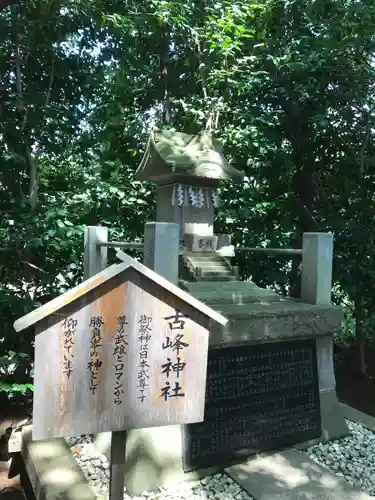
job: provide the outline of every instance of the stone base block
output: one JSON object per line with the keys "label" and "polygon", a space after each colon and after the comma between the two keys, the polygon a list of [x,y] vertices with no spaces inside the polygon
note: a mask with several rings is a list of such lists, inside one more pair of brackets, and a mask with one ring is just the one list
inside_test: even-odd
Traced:
{"label": "stone base block", "polygon": [[[217,472],[219,468],[204,469],[186,474],[183,471],[183,450],[182,429],[180,425],[154,428],[133,430],[128,433],[126,452],[126,460],[125,485],[131,495],[139,495],[145,490],[152,491],[161,486],[166,487],[181,481],[197,480],[207,475]],[[295,443],[295,448],[303,448],[320,441],[325,441],[346,436],[349,432],[342,409],[336,394],[332,356],[332,337],[327,335],[317,338],[317,357],[318,364],[320,405],[322,432],[321,436],[307,443]],[[96,445],[100,450],[108,456],[109,448],[108,434],[97,436]]]}
{"label": "stone base block", "polygon": [[[64,439],[57,439],[37,441],[32,441],[32,425],[23,427],[22,434],[22,454],[28,478],[26,483],[30,482],[33,493],[36,500],[96,500],[96,495],[93,490],[89,485],[82,471]],[[29,494],[26,498],[33,498]]]}
{"label": "stone base block", "polygon": [[160,487],[167,487],[182,481],[194,481],[217,472],[218,468],[206,469],[185,474],[183,470],[182,455],[182,440],[181,425],[144,429],[133,430],[128,433],[126,457],[125,485],[130,495],[139,495],[144,491],[152,491]]}
{"label": "stone base block", "polygon": [[337,439],[349,435],[349,430],[345,420],[344,414],[341,406],[338,400],[335,389],[320,391],[320,401],[322,425],[322,441]]}

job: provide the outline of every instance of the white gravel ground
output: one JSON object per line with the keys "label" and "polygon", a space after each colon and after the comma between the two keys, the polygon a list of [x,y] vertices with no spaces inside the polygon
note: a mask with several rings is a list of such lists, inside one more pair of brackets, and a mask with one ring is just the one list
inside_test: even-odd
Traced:
{"label": "white gravel ground", "polygon": [[[347,437],[338,440],[316,445],[305,450],[309,457],[319,463],[329,467],[334,473],[345,478],[351,484],[358,487],[371,496],[375,496],[375,433],[359,424],[347,421],[351,434]],[[124,491],[124,500],[255,500],[226,474],[217,474],[193,483],[182,483],[168,489],[161,489],[155,493],[144,492],[141,496],[131,497]],[[105,456],[101,456],[97,454],[89,436],[84,436],[80,438],[69,438],[67,441],[72,451],[90,484],[100,499],[108,498],[109,472],[109,464]],[[74,450],[80,449],[79,454]]]}
{"label": "white gravel ground", "polygon": [[374,432],[359,424],[346,420],[351,433],[349,436],[338,440],[316,445],[307,449],[306,452],[310,457],[318,463],[328,466],[334,473],[345,478],[351,485],[356,486],[369,495],[375,496],[375,436]]}
{"label": "white gravel ground", "polygon": [[[178,484],[172,488],[167,489],[163,488],[156,492],[144,492],[141,496],[131,497],[124,491],[124,500],[255,500],[226,474],[217,474],[213,476],[204,478],[200,481]],[[93,488],[97,495],[98,500],[108,498],[109,472],[109,464],[106,457],[97,454],[92,443],[90,436],[84,436],[79,438],[69,438],[67,441],[74,455],[82,469],[89,483]],[[76,449],[80,449],[80,453],[75,452]]]}

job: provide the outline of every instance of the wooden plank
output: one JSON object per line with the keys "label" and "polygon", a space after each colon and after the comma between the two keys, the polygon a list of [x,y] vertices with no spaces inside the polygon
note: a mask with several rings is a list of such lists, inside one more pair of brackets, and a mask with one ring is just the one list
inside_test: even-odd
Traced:
{"label": "wooden plank", "polygon": [[117,257],[132,268],[170,293],[174,295],[191,306],[196,309],[209,318],[224,326],[225,326],[229,320],[203,303],[199,301],[186,292],[174,285],[164,278],[147,267],[132,258],[120,250],[116,254]]}
{"label": "wooden plank", "polygon": [[[38,324],[35,345],[35,356],[33,430],[34,440],[166,425],[191,423],[203,420],[208,342],[208,319],[202,316],[201,325],[187,317],[181,318],[172,306],[130,281],[119,285],[106,293],[100,288],[59,312],[58,322],[55,316]],[[157,290],[164,291],[160,285]]]}
{"label": "wooden plank", "polygon": [[170,306],[133,284],[129,284],[129,309],[137,312],[130,317],[129,328],[129,338],[138,340],[129,343],[129,357],[134,362],[129,382],[131,393],[131,409],[130,428],[138,428],[199,422],[203,420],[208,343],[208,332],[205,327],[178,313]]}
{"label": "wooden plank", "polygon": [[[83,300],[76,302],[74,308],[65,308],[59,315],[59,321],[50,317],[47,326],[45,321],[39,325],[35,341],[33,432],[34,439],[40,439],[80,435],[89,432],[95,433],[105,430],[116,430],[116,420],[120,426],[126,417],[121,415],[126,409],[122,391],[127,390],[123,383],[127,375],[126,354],[127,350],[126,311],[126,294],[127,284],[124,283],[103,295],[96,289],[92,302],[85,304]],[[49,401],[47,405],[42,401]],[[120,388],[117,382],[122,383]]]}
{"label": "wooden plank", "polygon": [[96,289],[108,281],[116,277],[130,268],[132,268],[170,293],[180,298],[180,300],[186,302],[206,316],[223,325],[227,324],[227,319],[220,314],[188,294],[139,262],[118,250],[117,255],[124,263],[113,265],[44,305],[15,321],[14,328],[18,332],[39,322],[48,316],[55,314],[61,309],[90,292]]}

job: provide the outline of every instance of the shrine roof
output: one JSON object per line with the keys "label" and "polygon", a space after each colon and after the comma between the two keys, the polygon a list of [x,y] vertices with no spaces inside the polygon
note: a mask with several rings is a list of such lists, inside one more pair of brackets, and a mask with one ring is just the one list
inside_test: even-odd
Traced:
{"label": "shrine roof", "polygon": [[171,129],[154,129],[150,135],[147,147],[142,160],[135,174],[136,178],[140,180],[153,180],[157,182],[169,177],[178,176],[219,180],[243,180],[244,174],[230,164],[224,156],[220,142],[205,130],[194,135],[178,132]]}

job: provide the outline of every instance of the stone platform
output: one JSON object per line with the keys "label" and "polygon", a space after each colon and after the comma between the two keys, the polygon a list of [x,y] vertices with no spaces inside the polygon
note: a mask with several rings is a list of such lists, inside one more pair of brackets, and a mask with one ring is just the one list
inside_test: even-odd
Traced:
{"label": "stone platform", "polygon": [[300,337],[323,337],[327,335],[332,335],[333,330],[341,324],[341,308],[337,306],[327,305],[322,306],[306,304],[300,300],[281,296],[271,290],[263,289],[250,282],[235,281],[222,283],[192,282],[183,281],[179,285],[196,298],[202,301],[228,318],[229,322],[222,329],[213,324],[210,333],[210,346],[256,343]]}

